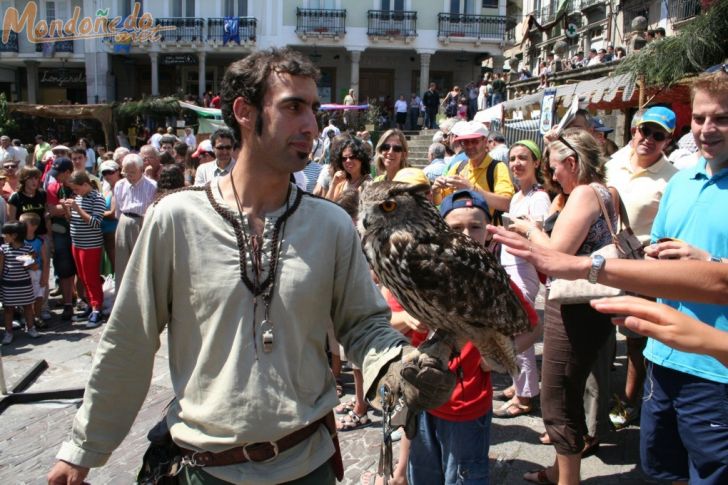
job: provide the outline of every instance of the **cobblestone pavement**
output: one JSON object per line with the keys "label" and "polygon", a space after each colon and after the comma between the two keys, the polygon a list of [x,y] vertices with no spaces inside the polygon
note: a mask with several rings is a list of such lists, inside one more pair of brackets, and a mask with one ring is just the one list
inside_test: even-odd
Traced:
{"label": "cobblestone pavement", "polygon": [[[0,434],[3,443],[0,449],[0,484],[43,484],[45,475],[54,462],[54,456],[63,440],[68,436],[79,401],[59,401],[10,406],[0,417]],[[31,391],[81,387],[85,384],[95,348],[104,326],[89,331],[80,323],[64,323],[54,320],[39,340],[33,340],[17,331],[15,343],[1,348],[7,385],[14,383],[40,359],[45,359],[50,366],[31,387]],[[544,428],[537,409],[534,415],[508,419],[494,418],[491,431],[490,472],[492,484],[526,483],[521,478],[524,472],[548,465],[555,459],[552,448],[538,443],[537,437]],[[172,396],[167,365],[166,343],[157,354],[153,381],[146,401],[129,434],[105,467],[92,470],[88,478],[90,484],[117,484],[133,483],[146,443],[146,433],[160,417],[162,410]],[[637,468],[639,428],[631,427],[612,434],[602,444],[599,453],[582,461],[582,476],[584,483],[605,484],[635,484],[647,482]],[[369,412],[374,424],[369,427],[340,434],[346,472],[344,484],[358,484],[363,473],[376,470],[381,438],[381,418]],[[613,391],[623,385],[624,357],[617,359]],[[343,374],[347,381],[345,400],[354,392],[351,375]],[[507,384],[505,376],[494,376],[495,388],[503,388]],[[619,356],[625,352],[621,340]],[[398,448],[395,444],[394,456],[396,460]]]}

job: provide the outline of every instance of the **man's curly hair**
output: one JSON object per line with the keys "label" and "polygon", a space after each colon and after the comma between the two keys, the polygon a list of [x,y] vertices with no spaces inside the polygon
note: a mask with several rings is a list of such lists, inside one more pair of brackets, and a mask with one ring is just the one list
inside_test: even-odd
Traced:
{"label": "man's curly hair", "polygon": [[[272,48],[256,52],[230,65],[224,75],[221,85],[221,108],[223,119],[227,126],[231,128],[237,137],[240,135],[240,129],[233,113],[233,103],[236,98],[243,97],[261,113],[262,105],[268,85],[268,77],[272,72],[285,73],[295,76],[309,77],[315,81],[319,81],[320,73],[317,67],[301,53],[288,48]],[[257,135],[262,134],[262,118],[258,116],[255,128]]]}

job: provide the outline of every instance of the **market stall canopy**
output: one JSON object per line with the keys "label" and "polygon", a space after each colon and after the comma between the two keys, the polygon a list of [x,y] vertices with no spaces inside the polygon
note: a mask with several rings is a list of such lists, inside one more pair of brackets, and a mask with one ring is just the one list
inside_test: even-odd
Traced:
{"label": "market stall canopy", "polygon": [[474,117],[474,121],[477,121],[483,123],[487,122],[491,122],[494,120],[501,120],[503,117],[503,109],[506,102],[503,102],[491,107],[484,110],[478,111]]}
{"label": "market stall canopy", "polygon": [[[569,106],[574,96],[583,98],[591,107],[608,104],[632,104],[632,99],[637,92],[634,76],[630,74],[623,74],[612,76],[607,76],[594,79],[584,80],[576,83],[557,85],[556,99],[564,106]],[[536,104],[540,104],[543,95],[542,91],[534,93],[512,100],[506,101],[503,106],[507,110],[514,110]]]}
{"label": "market stall canopy", "polygon": [[181,108],[189,109],[193,111],[197,114],[199,123],[198,134],[207,134],[212,133],[216,130],[228,126],[224,123],[220,109],[212,108],[207,108],[181,101],[178,102]]}
{"label": "market stall canopy", "polygon": [[369,104],[357,105],[348,105],[328,103],[329,104],[322,104],[319,109],[323,111],[344,110],[369,110]]}
{"label": "market stall canopy", "polygon": [[66,119],[95,119],[100,122],[104,133],[106,146],[113,146],[112,141],[113,126],[112,121],[112,106],[104,104],[70,105],[43,105],[19,103],[8,103],[8,113],[19,113],[27,115],[45,118]]}

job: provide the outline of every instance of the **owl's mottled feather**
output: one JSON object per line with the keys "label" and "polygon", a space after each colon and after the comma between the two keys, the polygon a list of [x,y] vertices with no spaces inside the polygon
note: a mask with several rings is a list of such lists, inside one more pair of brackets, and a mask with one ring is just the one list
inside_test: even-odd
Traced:
{"label": "owl's mottled feather", "polygon": [[469,340],[478,348],[484,358],[496,368],[503,368],[512,374],[517,373],[515,348],[510,337],[529,329],[528,319],[518,299],[509,286],[509,277],[492,254],[470,238],[449,228],[433,205],[426,198],[422,188],[398,183],[382,182],[369,185],[361,194],[359,225],[364,250],[371,266],[383,285],[387,287],[410,314],[433,329],[440,329],[454,333],[460,346]]}

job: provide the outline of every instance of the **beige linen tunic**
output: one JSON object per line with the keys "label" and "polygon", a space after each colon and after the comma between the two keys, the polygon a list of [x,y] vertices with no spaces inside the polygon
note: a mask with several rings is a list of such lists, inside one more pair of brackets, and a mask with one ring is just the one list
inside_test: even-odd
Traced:
{"label": "beige linen tunic", "polygon": [[[240,218],[222,201],[216,178],[205,191],[191,190],[166,195],[148,214],[130,261],[115,306],[98,347],[82,407],[76,416],[70,441],[63,443],[57,458],[85,466],[101,466],[126,435],[149,389],[154,355],[160,345],[160,332],[168,325],[169,365],[176,399],[167,418],[173,438],[181,447],[218,452],[248,443],[274,441],[326,415],[337,403],[334,379],[328,367],[325,349],[327,326],[332,322],[337,337],[354,363],[364,368],[365,390],[369,389],[385,364],[400,356],[403,337],[389,326],[390,310],[373,284],[357,233],[346,213],[333,203],[304,194],[298,207],[285,224],[270,318],[274,324],[275,339],[272,353],[262,352],[260,329],[256,329],[257,353],[253,343],[253,326],[263,320],[263,304],[258,298],[258,314],[253,321],[253,297],[241,280],[240,253],[232,221]],[[323,427],[310,438],[267,463],[251,463],[207,469],[211,475],[238,484],[280,483],[305,475],[325,462],[335,452],[330,438]],[[285,205],[265,218],[263,266],[267,272],[274,221],[287,209]],[[292,186],[288,204],[293,205],[298,188]]]}

